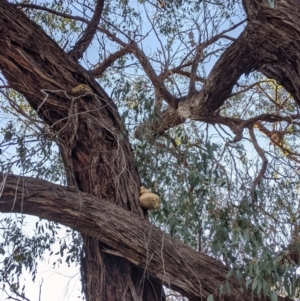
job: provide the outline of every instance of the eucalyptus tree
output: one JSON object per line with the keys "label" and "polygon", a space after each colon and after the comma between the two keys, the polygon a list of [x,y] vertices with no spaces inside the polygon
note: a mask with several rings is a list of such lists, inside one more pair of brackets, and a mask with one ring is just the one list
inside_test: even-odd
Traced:
{"label": "eucalyptus tree", "polygon": [[[56,1],[43,3],[0,0],[0,69],[2,73],[2,113],[16,116],[18,123],[10,121],[2,128],[3,140],[1,144],[2,188],[0,211],[35,215],[46,220],[50,236],[24,237],[16,223],[7,218],[2,221],[3,239],[0,251],[5,257],[1,278],[8,286],[12,297],[25,298],[25,294],[12,279],[11,273],[21,274],[23,266],[35,273],[34,253],[41,255],[55,239],[57,222],[81,233],[72,232],[73,244],[67,262],[78,261],[81,266],[82,287],[87,300],[165,300],[164,286],[192,300],[258,300],[264,295],[271,300],[284,300],[280,295],[298,296],[299,279],[295,271],[299,263],[297,186],[299,182],[299,107],[300,103],[299,66],[299,6],[297,0],[189,1]],[[162,209],[153,214],[151,224],[147,211],[139,205],[139,189],[142,184],[159,193],[162,200]],[[15,247],[11,254],[4,248],[12,242]],[[290,226],[293,235],[287,234]]]}

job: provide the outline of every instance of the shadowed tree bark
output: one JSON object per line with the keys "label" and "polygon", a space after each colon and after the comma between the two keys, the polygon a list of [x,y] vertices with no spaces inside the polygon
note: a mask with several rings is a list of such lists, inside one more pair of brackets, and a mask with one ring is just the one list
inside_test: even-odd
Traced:
{"label": "shadowed tree bark", "polygon": [[[67,55],[58,45],[45,34],[39,26],[29,20],[20,10],[5,1],[0,1],[0,42],[2,46],[0,52],[0,64],[2,72],[11,87],[22,93],[41,118],[48,124],[56,137],[66,169],[69,185],[120,206],[138,216],[145,218],[145,213],[139,205],[138,201],[140,184],[129,143],[119,115],[115,105],[105,92],[71,56]],[[146,278],[142,285],[139,284],[144,274],[123,259],[103,253],[103,248],[107,248],[96,239],[83,234],[85,255],[84,259],[84,285],[86,296],[89,301],[98,300],[163,300],[162,283],[158,284]],[[88,87],[89,92],[82,97],[77,96],[83,94],[81,89],[73,91],[78,86]]]}
{"label": "shadowed tree bark", "polygon": [[[209,294],[214,294],[218,299],[218,288],[226,278],[227,270],[221,263],[196,252],[163,234],[146,221],[147,213],[140,207],[138,202],[140,182],[127,135],[116,106],[106,93],[76,60],[81,57],[95,31],[96,21],[100,19],[103,3],[99,2],[93,20],[82,38],[70,54],[65,53],[40,27],[30,20],[14,5],[4,0],[0,0],[0,68],[10,87],[23,94],[42,120],[48,125],[60,148],[67,175],[69,188],[55,187],[35,180],[24,179],[28,189],[28,195],[18,199],[14,205],[14,189],[18,189],[13,177],[3,182],[5,186],[0,205],[1,212],[21,211],[59,222],[79,230],[83,235],[85,255],[83,259],[85,295],[89,301],[112,300],[164,300],[162,285],[164,283],[194,300],[206,299]],[[201,91],[195,91],[180,99],[175,98],[158,79],[150,64],[134,42],[124,46],[138,58],[152,82],[169,106],[158,121],[147,122],[146,128],[160,134],[167,129],[183,122],[187,118],[195,119],[210,118],[230,95],[233,87],[240,76],[256,69],[280,82],[294,97],[300,105],[299,65],[300,59],[300,14],[297,0],[279,0],[274,9],[268,6],[268,1],[258,0],[243,0],[249,23],[239,38],[225,51],[212,70]],[[245,290],[241,293],[239,282],[233,279],[231,294],[223,300],[252,300],[252,293]],[[136,134],[139,138],[145,124],[141,126]],[[43,184],[49,191],[42,190]]]}

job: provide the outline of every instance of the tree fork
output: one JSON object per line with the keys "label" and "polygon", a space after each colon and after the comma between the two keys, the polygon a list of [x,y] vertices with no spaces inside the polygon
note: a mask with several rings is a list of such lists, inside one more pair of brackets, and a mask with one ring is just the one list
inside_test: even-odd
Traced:
{"label": "tree fork", "polygon": [[277,80],[293,97],[297,104],[300,105],[300,87],[299,82],[300,56],[299,52],[300,44],[299,0],[287,0],[275,1],[274,8],[270,7],[268,0],[243,0],[243,5],[247,15],[247,25],[239,37],[226,50],[220,57],[214,66],[204,83],[202,89],[189,97],[185,97],[180,101],[177,109],[167,107],[161,114],[159,120],[147,121],[138,127],[135,136],[139,139],[155,139],[155,135],[160,135],[170,128],[176,126],[185,122],[186,118],[197,120],[211,116],[231,95],[232,89],[240,77],[255,70],[261,72],[267,77]]}
{"label": "tree fork", "polygon": [[[62,152],[66,168],[70,175],[70,182],[80,190],[91,194],[110,203],[118,205],[135,214],[137,218],[145,219],[145,214],[138,204],[139,177],[133,163],[133,157],[128,140],[115,105],[104,91],[76,61],[69,56],[34,23],[13,5],[0,0],[0,67],[10,87],[23,94],[38,114],[50,127],[56,136]],[[277,1],[275,9],[270,8],[267,1],[259,0],[243,0],[248,17],[247,31],[249,39],[247,47],[251,53],[251,64],[266,75],[277,79],[294,97],[298,104],[300,99],[299,76],[299,26],[290,26],[290,24],[299,24],[298,0],[285,0]],[[71,220],[74,229],[80,219],[83,224],[82,233],[86,233],[90,238],[85,239],[87,263],[96,263],[98,274],[90,274],[88,293],[89,301],[100,300],[101,296],[94,296],[96,290],[101,295],[101,289],[106,300],[118,300],[119,295],[127,300],[135,300],[139,298],[139,282],[143,275],[132,276],[136,270],[132,265],[128,268],[121,257],[118,261],[112,254],[122,257],[117,251],[123,247],[118,239],[113,246],[110,236],[105,242],[102,236],[104,224],[93,236],[90,228],[93,224],[86,214],[84,224],[82,212],[90,205],[78,202],[83,206],[76,210],[77,214],[76,219]],[[49,206],[63,206],[65,216],[72,217],[63,204],[56,200],[56,202],[45,203],[44,213],[39,216],[58,221],[55,216],[47,213]],[[177,242],[170,240],[173,247],[170,258],[164,257],[163,267],[178,266],[177,257],[173,259],[175,246],[180,248]],[[219,280],[216,274],[214,279],[202,278],[201,287],[209,280],[214,289],[226,278],[226,271],[218,266],[224,272]],[[160,289],[154,293],[150,291],[149,298],[142,296],[143,300],[158,300],[161,292],[161,284],[157,282]],[[212,98],[209,88],[205,100],[207,106],[214,109],[216,104],[211,105],[218,97]],[[226,300],[248,299],[246,292],[242,295],[236,292]],[[98,275],[106,277],[107,281],[105,289],[95,280]],[[176,270],[171,287],[178,289],[178,274],[182,270]],[[154,271],[150,272],[151,262],[141,266],[154,276]],[[78,95],[76,88],[82,85],[88,89]],[[135,260],[131,261],[128,256],[143,254],[136,250],[125,258],[138,265]],[[110,271],[117,271],[115,282],[111,281]],[[199,286],[198,282],[190,285],[192,290],[198,291]],[[98,236],[101,242],[114,249],[110,250],[102,244],[99,249]],[[199,256],[194,261],[191,257],[189,261],[197,267]],[[180,256],[180,262],[184,267],[186,260],[185,256]],[[199,298],[199,293],[185,294],[193,298]],[[212,81],[210,86],[213,90],[219,83]],[[158,278],[168,284],[164,275]],[[115,209],[120,219],[123,213]],[[230,81],[227,85],[232,88],[234,84]],[[102,206],[96,209],[102,212]],[[202,103],[196,98],[198,105]],[[9,209],[14,208],[12,202]],[[60,222],[68,223],[60,218]],[[112,213],[108,211],[108,218]],[[152,238],[151,243],[155,243]],[[161,256],[158,260],[160,264]]]}
{"label": "tree fork", "polygon": [[[141,217],[146,218],[145,212],[139,205],[138,201],[140,184],[128,138],[115,105],[106,93],[84,69],[72,57],[68,55],[36,24],[27,18],[23,12],[6,1],[0,0],[0,68],[10,87],[23,94],[29,103],[37,112],[40,118],[48,124],[58,142],[70,184],[74,185],[78,190],[86,192],[120,206]],[[144,286],[139,285],[144,273],[135,270],[133,266],[124,260],[108,254],[103,255],[103,245],[95,242],[95,238],[84,236],[84,243],[87,282],[85,293],[88,301],[115,300],[137,301],[142,299],[148,301],[164,300],[161,283],[153,284],[147,278],[144,282]],[[100,279],[105,279],[105,288],[101,282]],[[77,89],[84,86],[84,91]]]}

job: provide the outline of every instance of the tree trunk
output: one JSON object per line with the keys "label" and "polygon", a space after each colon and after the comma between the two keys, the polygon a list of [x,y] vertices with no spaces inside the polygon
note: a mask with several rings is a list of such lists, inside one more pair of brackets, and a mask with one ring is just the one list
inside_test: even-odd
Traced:
{"label": "tree trunk", "polygon": [[[13,5],[1,0],[0,5],[0,67],[10,87],[23,94],[29,103],[37,112],[40,118],[48,124],[51,133],[58,143],[64,163],[69,185],[120,206],[140,217],[147,218],[138,201],[140,183],[127,135],[115,105],[105,92],[87,73],[76,61],[69,56],[34,23]],[[128,262],[108,254],[103,254],[102,250],[106,247],[93,238],[83,235],[84,255],[85,294],[88,301],[121,300],[163,300],[162,284],[153,283],[150,279],[145,279],[142,285],[143,274]]]}
{"label": "tree trunk", "polygon": [[[0,0],[0,68],[10,87],[23,94],[38,114],[48,125],[53,136],[58,142],[65,165],[69,185],[124,208],[137,217],[145,219],[147,214],[139,207],[138,199],[140,182],[134,163],[127,135],[115,105],[105,92],[76,61],[69,56],[34,23],[13,5],[4,0]],[[299,65],[300,59],[300,37],[299,0],[286,0],[276,1],[274,9],[270,8],[267,0],[242,0],[248,16],[248,24],[240,40],[233,44],[221,57],[209,76],[203,89],[188,99],[180,101],[178,107],[174,107],[161,121],[162,131],[184,121],[187,117],[195,119],[209,116],[230,96],[231,90],[239,76],[256,69],[278,80],[294,97],[300,105]],[[98,242],[96,235],[92,237],[83,235],[84,251],[83,260],[86,296],[89,301],[104,300],[163,300],[161,281],[143,277],[143,273],[127,261],[113,255],[108,246]],[[162,264],[178,264],[175,259]],[[220,280],[210,284],[217,289]],[[199,291],[197,284],[193,283],[195,291]],[[223,79],[227,67],[228,76]],[[180,261],[184,262],[184,256],[180,256]],[[230,300],[237,300],[237,294]],[[92,229],[86,229],[85,233],[89,233]],[[191,296],[200,297],[194,292]]]}

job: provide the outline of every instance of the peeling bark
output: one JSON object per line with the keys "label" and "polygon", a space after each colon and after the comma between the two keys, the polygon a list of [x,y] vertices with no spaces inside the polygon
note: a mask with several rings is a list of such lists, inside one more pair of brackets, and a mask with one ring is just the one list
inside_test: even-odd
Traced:
{"label": "peeling bark", "polygon": [[[40,27],[30,20],[14,5],[2,0],[0,4],[0,68],[10,87],[23,94],[29,103],[37,112],[40,118],[47,123],[60,148],[70,186],[75,186],[78,190],[86,192],[112,203],[117,204],[141,217],[146,218],[146,212],[140,206],[138,201],[140,183],[127,135],[116,106],[104,91],[86,71],[76,61],[71,55],[67,55],[55,42],[48,37]],[[164,300],[161,283],[152,283],[147,278],[142,288],[139,282],[143,275],[140,271],[136,272],[133,266],[108,254],[104,256],[102,251],[106,246],[98,243],[93,237],[84,236],[84,242],[86,274],[86,296],[88,301],[113,300],[119,300],[134,301],[143,299],[149,301],[160,299]],[[82,92],[76,88],[80,86],[86,88]],[[142,298],[137,296],[138,289]],[[100,281],[105,278],[105,283]]]}
{"label": "peeling bark", "polygon": [[[99,240],[109,247],[101,251],[106,254],[111,254],[116,258],[121,258],[132,263],[139,269],[144,271],[143,275],[146,279],[150,276],[156,279],[192,300],[205,300],[211,293],[215,296],[214,300],[219,300],[219,293],[218,289],[226,280],[226,276],[229,270],[220,262],[202,253],[197,252],[180,242],[175,240],[144,219],[133,214],[114,204],[97,198],[89,194],[80,192],[73,188],[63,187],[46,181],[25,177],[10,176],[1,175],[3,188],[0,203],[0,212],[19,212],[39,216],[65,225],[93,238],[95,242]],[[220,300],[228,301],[241,300],[255,301],[260,299],[252,295],[252,291],[239,291],[243,285],[236,278],[229,278],[231,294],[223,296]],[[281,297],[277,300],[288,300]]]}
{"label": "peeling bark", "polygon": [[[32,179],[22,178],[22,185],[17,186],[15,177],[7,177],[0,203],[0,211],[5,212],[19,212],[36,215],[70,226],[84,234],[87,297],[89,301],[108,300],[163,300],[162,282],[194,300],[200,300],[213,293],[218,299],[218,287],[225,281],[228,270],[222,264],[175,241],[146,221],[146,213],[139,205],[138,199],[140,183],[127,135],[115,105],[105,92],[72,56],[68,55],[35,24],[13,5],[4,0],[0,0],[0,68],[10,87],[23,94],[29,103],[49,126],[58,142],[67,172],[69,185],[77,188],[66,188]],[[275,9],[268,8],[267,1],[257,0],[243,0],[248,17],[248,25],[242,34],[219,59],[205,83],[203,89],[186,98],[180,99],[171,99],[173,108],[167,109],[162,115],[159,123],[147,124],[147,130],[162,132],[169,128],[184,122],[186,118],[198,119],[208,117],[225,102],[239,77],[254,70],[258,70],[280,82],[294,97],[300,105],[299,71],[300,67],[300,38],[299,13],[299,0],[278,0]],[[224,300],[259,300],[250,292],[239,292],[240,285],[235,279],[231,279],[231,296],[224,296]],[[166,97],[171,97],[152,73],[156,87]],[[87,88],[81,95],[75,89],[81,85]]]}

